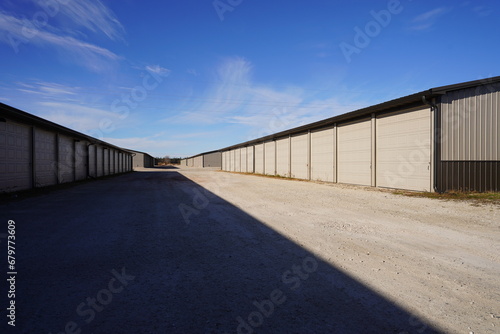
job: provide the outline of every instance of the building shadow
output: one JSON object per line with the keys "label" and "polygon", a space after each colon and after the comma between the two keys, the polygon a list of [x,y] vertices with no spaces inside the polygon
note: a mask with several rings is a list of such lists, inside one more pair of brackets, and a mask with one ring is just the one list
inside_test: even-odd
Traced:
{"label": "building shadow", "polygon": [[2,220],[15,220],[17,238],[16,333],[183,333],[426,333],[439,333],[438,329],[368,287],[347,273],[320,258],[225,200],[217,196],[174,170],[158,168],[153,171],[143,171],[81,185],[42,196],[0,205]]}

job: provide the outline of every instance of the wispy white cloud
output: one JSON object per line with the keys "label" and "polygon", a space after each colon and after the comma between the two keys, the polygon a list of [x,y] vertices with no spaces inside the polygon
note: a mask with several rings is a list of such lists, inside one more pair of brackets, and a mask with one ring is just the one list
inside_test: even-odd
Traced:
{"label": "wispy white cloud", "polygon": [[[76,26],[85,28],[95,33],[102,33],[112,40],[124,40],[125,29],[111,10],[98,0],[93,1],[83,0],[74,0],[72,1],[66,1],[58,6],[60,12],[55,17],[59,15],[63,15],[69,18]],[[39,4],[40,0],[32,0],[33,3]]]}
{"label": "wispy white cloud", "polygon": [[438,18],[443,15],[450,11],[451,9],[444,7],[439,7],[426,12],[419,15],[414,18],[413,17],[411,30],[422,31],[429,30],[436,23]]}
{"label": "wispy white cloud", "polygon": [[474,13],[478,16],[481,17],[486,17],[492,14],[493,12],[493,10],[492,9],[485,6],[477,6],[473,8]]}
{"label": "wispy white cloud", "polygon": [[145,69],[150,72],[157,74],[161,76],[166,76],[170,74],[171,70],[168,69],[160,66],[161,65],[147,65]]}
{"label": "wispy white cloud", "polygon": [[208,125],[223,124],[240,124],[248,127],[250,137],[257,137],[277,132],[353,110],[353,105],[342,105],[336,98],[318,99],[314,98],[314,93],[307,93],[302,89],[295,87],[288,87],[280,90],[255,83],[252,77],[253,64],[243,58],[236,57],[225,60],[217,69],[214,81],[204,94],[196,99],[200,102],[188,102],[181,106],[185,111],[163,120],[167,123],[196,124]]}
{"label": "wispy white cloud", "polygon": [[94,71],[100,71],[106,68],[109,61],[117,61],[120,57],[111,51],[93,44],[82,41],[70,36],[59,35],[55,33],[44,30],[30,29],[26,26],[25,22],[21,19],[0,11],[0,41],[11,46],[16,52],[23,44],[32,43],[39,46],[47,47],[53,47],[57,49],[66,51],[71,58],[76,62]]}
{"label": "wispy white cloud", "polygon": [[48,119],[53,122],[57,123],[78,131],[86,133],[101,128],[103,121],[107,122],[106,127],[107,129],[111,129],[120,123],[119,115],[110,111],[103,109],[89,107],[72,103],[43,101],[37,103],[40,116]]}

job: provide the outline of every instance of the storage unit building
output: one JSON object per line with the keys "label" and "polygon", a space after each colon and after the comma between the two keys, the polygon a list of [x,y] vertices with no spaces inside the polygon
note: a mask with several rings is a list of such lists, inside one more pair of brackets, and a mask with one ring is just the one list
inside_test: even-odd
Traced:
{"label": "storage unit building", "polygon": [[[118,169],[122,172],[130,171],[130,165],[131,155],[123,149],[89,136],[4,104],[0,103],[0,192],[4,193],[24,190],[77,181],[115,173]],[[117,161],[117,166],[110,172],[107,155],[111,150],[122,156],[121,162]]]}
{"label": "storage unit building", "polygon": [[369,107],[222,149],[223,170],[232,171],[227,162],[227,153],[247,147],[246,163],[251,165],[253,159],[253,173],[277,175],[303,179],[420,191],[435,191],[442,192],[452,190],[479,191],[500,191],[500,114],[500,76],[487,79],[434,88]]}
{"label": "storage unit building", "polygon": [[155,166],[156,164],[156,159],[147,153],[133,150],[128,150],[132,156],[132,164],[133,168],[151,168]]}

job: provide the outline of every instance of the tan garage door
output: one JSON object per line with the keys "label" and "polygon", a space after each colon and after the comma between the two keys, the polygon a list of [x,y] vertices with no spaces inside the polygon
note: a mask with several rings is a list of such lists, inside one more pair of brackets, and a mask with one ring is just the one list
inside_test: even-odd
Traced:
{"label": "tan garage door", "polygon": [[274,141],[270,141],[265,143],[265,174],[270,175],[275,175],[275,165],[276,155],[275,157],[276,152],[275,145],[276,145]]}
{"label": "tan garage door", "polygon": [[335,157],[334,128],[324,129],[326,130],[315,131],[311,133],[311,179],[315,180],[331,182],[335,182],[334,171],[334,167]]}
{"label": "tan garage door", "polygon": [[291,141],[291,177],[295,178],[304,179],[308,179],[308,134],[302,134],[304,135],[292,136]]}
{"label": "tan garage door", "polygon": [[338,182],[363,185],[371,185],[371,120],[367,120],[344,125],[338,127]]}
{"label": "tan garage door", "polygon": [[262,144],[257,144],[259,145],[255,145],[255,157],[254,155],[255,163],[255,173],[260,174],[264,174],[264,145]]}
{"label": "tan garage door", "polygon": [[241,148],[240,152],[241,160],[241,172],[247,173],[248,172],[247,167],[247,147],[243,147],[245,148]]}
{"label": "tan garage door", "polygon": [[235,149],[234,152],[234,171],[237,172],[241,172],[241,150],[239,149]]}
{"label": "tan garage door", "polygon": [[290,163],[289,158],[290,154],[289,143],[289,138],[283,138],[285,139],[280,139],[276,141],[276,173],[281,176],[288,177],[290,176]]}
{"label": "tan garage door", "polygon": [[376,171],[377,179],[377,186],[422,191],[431,191],[431,113],[429,109],[425,108],[406,112],[382,116],[377,118],[376,134],[377,140],[377,167]]}
{"label": "tan garage door", "polygon": [[251,146],[247,147],[247,172],[250,173],[254,173],[254,146]]}

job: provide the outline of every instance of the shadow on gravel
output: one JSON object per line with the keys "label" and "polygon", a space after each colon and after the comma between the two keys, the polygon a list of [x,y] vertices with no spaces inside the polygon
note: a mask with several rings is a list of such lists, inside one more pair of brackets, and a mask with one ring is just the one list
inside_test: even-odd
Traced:
{"label": "shadow on gravel", "polygon": [[[6,325],[8,318],[2,320],[6,333],[287,333],[432,333],[439,331],[380,295],[339,269],[324,261],[241,210],[175,171],[158,170],[139,172],[81,185],[42,196],[0,205],[3,233],[7,233],[6,222],[10,219],[16,222],[16,265],[15,328]],[[2,293],[2,307],[8,307],[7,290],[4,285]],[[5,245],[5,235],[0,235],[3,249]]]}

